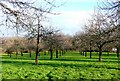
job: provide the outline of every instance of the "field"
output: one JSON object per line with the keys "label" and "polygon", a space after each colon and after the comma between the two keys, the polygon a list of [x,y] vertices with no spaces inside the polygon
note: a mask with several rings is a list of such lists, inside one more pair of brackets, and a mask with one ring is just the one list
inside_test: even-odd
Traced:
{"label": "field", "polygon": [[77,52],[72,51],[68,51],[67,53],[62,56],[58,56],[60,57],[56,59],[54,54],[53,60],[49,60],[49,55],[44,55],[42,52],[41,55],[39,57],[39,64],[37,65],[35,65],[35,54],[32,54],[32,56],[30,59],[29,54],[25,54],[22,56],[18,55],[18,56],[17,60],[15,54],[13,54],[11,58],[6,54],[1,54],[2,58],[2,78],[0,79],[50,79],[48,80],[55,79],[91,79],[114,79],[119,80],[119,70],[120,70],[118,65],[119,62],[117,57],[115,53],[110,53],[110,56],[106,56],[108,55],[104,52],[103,51],[102,62],[98,62],[98,53],[94,52],[92,55],[92,59],[89,58],[89,53],[87,53],[87,57],[81,55]]}

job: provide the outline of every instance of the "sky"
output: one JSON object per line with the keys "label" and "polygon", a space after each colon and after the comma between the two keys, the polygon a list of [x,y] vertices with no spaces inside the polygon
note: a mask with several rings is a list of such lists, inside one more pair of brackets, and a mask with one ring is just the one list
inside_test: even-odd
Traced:
{"label": "sky", "polygon": [[[82,30],[82,28],[84,25],[94,12],[94,10],[96,6],[97,2],[96,1],[98,0],[56,0],[56,5],[64,4],[58,8],[56,8],[52,11],[56,13],[61,13],[58,15],[53,15],[49,17],[49,20],[52,26],[56,28],[61,30],[64,34],[74,35],[77,32]],[[4,34],[4,36],[15,36],[15,31],[10,30],[2,29],[2,33],[0,33],[0,36]]]}
{"label": "sky", "polygon": [[90,19],[91,16],[94,12],[94,10],[97,4],[97,2],[96,2],[97,0],[67,0],[67,2],[59,8],[58,8],[54,11],[61,13],[60,15],[54,16],[52,17],[52,21],[54,25],[55,26],[61,29],[61,31],[65,33],[66,34],[74,35],[75,33],[82,30],[82,28],[87,21],[89,19]]}

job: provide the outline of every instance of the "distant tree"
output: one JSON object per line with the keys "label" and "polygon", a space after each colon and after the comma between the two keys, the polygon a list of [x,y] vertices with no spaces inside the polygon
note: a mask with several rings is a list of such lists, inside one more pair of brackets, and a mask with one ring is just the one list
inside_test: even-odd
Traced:
{"label": "distant tree", "polygon": [[9,38],[5,38],[4,43],[4,47],[3,47],[7,53],[11,53],[9,52],[13,53],[11,52],[16,52],[16,59],[18,54],[19,49],[19,45],[20,45],[18,38],[17,40],[15,36],[15,38],[11,38],[7,37]]}
{"label": "distant tree", "polygon": [[75,35],[74,34],[73,41],[73,45],[76,50],[79,50],[80,54],[82,55],[83,48],[81,48],[82,43],[81,38],[82,33],[80,33]]}
{"label": "distant tree", "polygon": [[93,45],[93,39],[92,39],[90,31],[88,29],[91,27],[89,26],[85,26],[83,30],[85,30],[83,32],[79,32],[74,36],[75,46],[78,51],[79,49],[80,54],[84,56],[84,55],[87,56],[87,52],[90,52],[90,58],[92,58],[92,51],[94,43]]}
{"label": "distant tree", "polygon": [[59,41],[58,40],[58,36],[55,34],[60,30],[55,30],[54,28],[50,27],[50,28],[45,31],[47,32],[43,35],[42,39],[44,43],[45,46],[49,49],[50,55],[50,57],[51,61],[53,57],[53,52],[56,47],[56,52],[57,52],[56,56],[57,58],[58,50],[58,49],[56,45],[58,45]]}
{"label": "distant tree", "polygon": [[54,48],[56,52],[56,58],[58,58],[59,54],[58,56],[59,52],[60,50],[61,52],[62,44],[63,44],[62,35],[61,35],[58,33],[56,33],[54,37],[55,38],[54,41]]}
{"label": "distant tree", "polygon": [[10,55],[14,52],[14,48],[13,47],[10,47],[6,48],[6,49],[5,53],[9,54],[11,58],[12,55]]}
{"label": "distant tree", "polygon": [[25,38],[22,38],[22,37],[18,39],[19,41],[19,50],[21,54],[22,57],[23,55],[23,53],[26,48],[25,42],[26,42]]}
{"label": "distant tree", "polygon": [[69,50],[74,50],[73,44],[74,42],[73,41],[73,37],[69,35],[63,35],[64,47],[63,45],[64,49]]}
{"label": "distant tree", "polygon": [[27,49],[31,58],[32,56],[32,51],[34,51],[35,53],[36,47],[35,42],[36,44],[35,39],[26,39],[26,44],[25,42],[26,47],[26,51]]}
{"label": "distant tree", "polygon": [[15,39],[14,41],[14,45],[13,46],[16,53],[16,58],[17,58],[19,50],[19,44],[20,46],[19,40]]}

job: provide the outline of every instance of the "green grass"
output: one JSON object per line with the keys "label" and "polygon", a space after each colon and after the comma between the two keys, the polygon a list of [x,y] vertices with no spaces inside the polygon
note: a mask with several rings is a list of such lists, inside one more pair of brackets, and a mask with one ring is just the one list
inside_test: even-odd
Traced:
{"label": "green grass", "polygon": [[15,54],[13,54],[11,58],[6,54],[2,54],[2,79],[119,79],[119,69],[118,64],[119,62],[117,57],[116,54],[112,53],[108,57],[104,51],[102,58],[102,62],[98,62],[98,54],[94,52],[91,60],[89,57],[89,53],[87,53],[87,57],[81,55],[77,52],[70,52],[70,51],[65,54],[66,55],[61,56],[60,55],[58,59],[55,58],[55,56],[54,54],[53,60],[49,60],[50,56],[49,54],[45,55],[42,52],[39,58],[39,64],[37,65],[35,65],[35,54],[32,54],[32,56],[30,59],[29,54],[24,54],[24,56],[20,56],[19,54],[17,60]]}

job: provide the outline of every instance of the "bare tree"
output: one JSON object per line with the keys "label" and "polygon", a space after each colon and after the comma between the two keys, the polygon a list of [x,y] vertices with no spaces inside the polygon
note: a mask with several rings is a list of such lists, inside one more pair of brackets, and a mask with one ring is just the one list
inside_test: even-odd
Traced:
{"label": "bare tree", "polygon": [[[43,36],[41,32],[44,31],[44,28],[42,24],[41,25],[41,21],[44,19],[42,18],[46,16],[44,15],[51,14],[55,14],[57,13],[52,13],[52,9],[56,7],[60,7],[58,6],[57,6],[54,4],[55,0],[52,1],[44,0],[45,3],[44,6],[41,5],[37,7],[35,6],[34,5],[35,2],[33,1],[28,1],[24,0],[26,1],[18,0],[20,1],[14,0],[1,0],[0,3],[0,8],[3,14],[6,18],[4,21],[4,24],[10,28],[10,27],[14,28],[12,27],[16,28],[17,33],[21,30],[28,30],[30,36],[36,37],[37,42],[36,45],[36,59],[35,63],[38,64],[38,60],[39,46],[40,37]],[[31,27],[29,18],[32,18],[30,19],[35,20],[34,23],[33,22]]]}
{"label": "bare tree", "polygon": [[89,30],[91,26],[90,25],[90,24],[86,25],[85,25],[83,30],[85,31],[81,32],[78,32],[74,37],[75,45],[76,49],[78,49],[80,53],[80,54],[84,56],[84,55],[87,56],[87,52],[90,52],[90,58],[92,58],[92,50],[94,46],[93,41],[93,37],[92,39],[91,34]]}
{"label": "bare tree", "polygon": [[28,50],[30,57],[32,57],[32,51],[35,51],[36,47],[35,43],[36,45],[36,43],[35,39],[26,39],[26,43],[25,44],[27,49],[25,50]]}
{"label": "bare tree", "polygon": [[119,31],[120,33],[120,1],[118,0],[116,0],[112,1],[114,0],[110,0],[106,2],[102,2],[102,6],[100,3],[100,8],[104,11],[105,11],[107,16],[110,17],[111,17],[112,21],[112,24],[114,24],[113,30],[115,30],[114,36],[116,37],[116,41],[115,42],[116,46],[115,46],[117,49],[117,56],[119,56],[119,51],[120,47],[119,43],[120,35]]}
{"label": "bare tree", "polygon": [[54,28],[50,27],[48,27],[50,28],[46,30],[46,34],[45,32],[42,38],[42,39],[44,43],[48,48],[50,53],[50,57],[51,61],[53,57],[53,52],[56,47],[56,53],[57,51],[56,58],[58,55],[57,56],[58,52],[58,49],[56,45],[58,45],[57,41],[58,43],[59,41],[58,40],[58,36],[55,34],[60,30],[55,30]]}
{"label": "bare tree", "polygon": [[[58,54],[59,54],[59,51],[61,51],[61,49],[63,45],[64,40],[62,39],[62,35],[60,33],[56,33],[54,37],[55,39],[54,39],[54,47],[55,47],[55,51],[56,51],[56,58],[58,58],[59,55]],[[59,51],[58,50],[59,50]]]}
{"label": "bare tree", "polygon": [[99,50],[99,61],[101,61],[102,57],[102,49],[105,44],[113,42],[116,40],[114,36],[113,35],[115,30],[114,27],[113,23],[110,21],[112,21],[111,18],[106,17],[106,15],[104,15],[100,13],[96,15],[93,22],[95,22],[93,24],[93,28],[91,28],[92,32],[91,30],[92,36],[93,40],[94,38],[94,43],[95,43]]}

